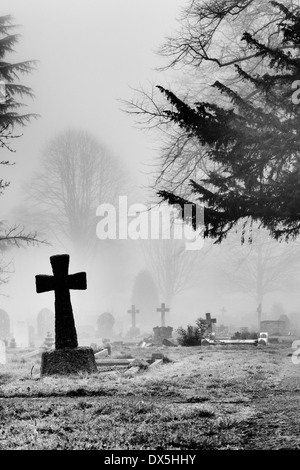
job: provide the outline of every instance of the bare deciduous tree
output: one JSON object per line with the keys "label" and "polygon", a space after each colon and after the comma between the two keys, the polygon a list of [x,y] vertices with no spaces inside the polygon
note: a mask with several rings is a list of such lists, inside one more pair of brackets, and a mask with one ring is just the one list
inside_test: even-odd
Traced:
{"label": "bare deciduous tree", "polygon": [[258,326],[260,325],[263,303],[266,295],[273,292],[291,290],[297,287],[297,276],[300,264],[300,249],[299,242],[279,243],[270,237],[267,231],[263,229],[255,228],[251,233],[251,243],[241,243],[240,235],[232,234],[223,242],[222,247],[216,247],[215,256],[217,260],[215,264],[223,281],[223,286],[246,294],[254,299],[257,305],[258,321]]}
{"label": "bare deciduous tree", "polygon": [[193,287],[198,284],[205,255],[204,251],[187,251],[183,240],[177,240],[170,238],[171,239],[149,240],[142,242],[142,248],[147,267],[151,273],[156,283],[159,294],[162,302],[164,302],[170,308],[173,298],[177,295]]}
{"label": "bare deciduous tree", "polygon": [[64,246],[71,247],[75,253],[81,252],[83,256],[93,253],[97,242],[96,231],[96,210],[99,204],[104,203],[117,204],[117,199],[121,191],[125,186],[125,172],[116,158],[91,134],[82,130],[70,129],[53,138],[48,144],[43,151],[40,170],[35,174],[31,184],[27,188],[31,203],[31,215],[38,218],[43,232],[50,234],[51,238],[57,240]]}

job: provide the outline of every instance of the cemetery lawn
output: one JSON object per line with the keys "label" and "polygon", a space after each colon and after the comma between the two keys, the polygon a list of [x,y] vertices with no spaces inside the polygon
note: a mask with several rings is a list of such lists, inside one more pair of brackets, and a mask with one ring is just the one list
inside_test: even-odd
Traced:
{"label": "cemetery lawn", "polygon": [[22,360],[21,355],[14,350],[8,351],[7,364],[0,366],[0,450],[94,450],[144,449],[153,450],[255,450],[300,449],[300,365],[293,364],[291,344],[275,344],[265,347],[249,345],[143,348],[124,346],[113,352],[113,356],[123,352],[135,358],[150,359],[153,352],[162,352],[169,360],[155,367],[130,369],[126,366],[100,367],[98,373],[88,375],[40,377],[39,359]]}

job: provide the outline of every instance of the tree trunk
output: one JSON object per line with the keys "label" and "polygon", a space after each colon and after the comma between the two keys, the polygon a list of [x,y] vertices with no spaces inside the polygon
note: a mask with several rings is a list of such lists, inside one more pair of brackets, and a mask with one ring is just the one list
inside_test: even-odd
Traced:
{"label": "tree trunk", "polygon": [[258,330],[260,333],[260,328],[262,312],[262,303],[259,303],[258,306],[257,310],[258,316]]}

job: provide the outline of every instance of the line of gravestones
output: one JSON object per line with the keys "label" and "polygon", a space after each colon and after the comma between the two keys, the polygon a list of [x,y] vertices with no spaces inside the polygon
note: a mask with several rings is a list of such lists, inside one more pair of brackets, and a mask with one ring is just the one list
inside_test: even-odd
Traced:
{"label": "line of gravestones", "polygon": [[[36,339],[44,339],[44,345],[47,347],[51,347],[54,342],[54,314],[50,309],[44,308],[37,314],[37,335],[33,331],[31,335],[29,328],[25,322],[18,322],[22,327],[22,338],[16,342],[14,337],[10,338],[10,321],[8,313],[2,309],[0,309],[0,339],[4,341],[5,345],[12,348],[33,346],[34,347]],[[164,338],[172,338],[172,327],[165,327],[165,313],[170,311],[163,302],[160,308],[157,308],[157,312],[161,312],[161,327],[154,327],[155,338],[154,339],[155,343],[161,343]],[[97,336],[101,336],[101,332],[103,337],[109,336],[109,337],[113,336],[113,331],[114,317],[109,312],[105,312],[98,317],[98,327]],[[132,317],[132,322],[131,327],[127,335],[128,338],[133,338],[139,335],[140,330],[136,326],[136,314],[139,312],[133,304],[130,311],[128,310]]]}
{"label": "line of gravestones", "polygon": [[[43,344],[47,347],[51,347],[54,342],[54,315],[52,311],[47,308],[43,308],[37,315],[37,336],[33,332],[30,336],[29,328],[25,322],[19,322],[22,327],[22,338],[16,342],[14,337],[10,338],[10,321],[8,313],[1,309],[0,310],[0,339],[4,341],[5,345],[9,348],[35,346],[35,339],[44,339]],[[170,311],[163,302],[160,308],[157,308],[157,312],[161,312],[161,327],[154,327],[154,337],[153,341],[157,344],[162,343],[165,338],[171,338],[173,329],[174,328],[165,326],[165,313]],[[109,312],[105,312],[98,317],[98,327],[97,336],[101,336],[101,332],[103,337],[112,336],[113,330],[114,318]],[[127,338],[133,338],[139,335],[140,330],[136,326],[136,316],[140,311],[136,309],[135,305],[132,305],[131,309],[127,312],[131,314],[132,320],[131,327],[127,334]]]}
{"label": "line of gravestones", "polygon": [[[54,291],[55,297],[55,349],[50,351],[43,351],[41,359],[41,375],[77,373],[81,371],[89,373],[96,372],[97,370],[94,353],[92,347],[79,347],[70,297],[70,289],[84,290],[87,288],[86,273],[82,272],[74,274],[68,274],[70,256],[65,254],[50,257],[50,262],[52,267],[53,275],[36,275],[36,292],[41,293],[50,291]],[[168,329],[164,326],[165,320],[165,314],[168,310],[163,303],[157,310],[161,312],[162,324],[161,329]],[[132,328],[136,328],[135,321],[135,317],[138,312],[133,305],[129,312],[132,316]]]}
{"label": "line of gravestones", "polygon": [[[69,264],[70,258],[68,254],[51,256],[50,259],[53,275],[35,275],[36,287],[36,292],[39,293],[54,291],[55,303],[55,349],[43,351],[41,357],[41,375],[64,374],[83,372],[92,373],[97,371],[94,352],[91,347],[79,347],[78,342],[70,296],[70,289],[81,290],[87,290],[86,272],[82,272],[74,274],[69,274]],[[156,310],[161,313],[161,327],[154,327],[154,342],[161,345],[164,340],[172,337],[173,328],[165,325],[165,314],[170,310],[162,302],[161,307]],[[133,304],[128,313],[131,314],[132,322],[131,329],[136,329],[136,316],[139,312]],[[3,316],[4,331],[8,324],[9,331],[9,318],[7,314]],[[216,320],[210,318],[210,314],[206,314],[209,329]],[[46,344],[50,346],[52,339],[49,331],[46,340]]]}

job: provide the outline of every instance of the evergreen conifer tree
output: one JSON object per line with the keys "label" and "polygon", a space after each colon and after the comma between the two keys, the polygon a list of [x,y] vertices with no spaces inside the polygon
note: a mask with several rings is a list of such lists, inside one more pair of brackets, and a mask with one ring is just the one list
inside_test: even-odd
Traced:
{"label": "evergreen conifer tree", "polygon": [[[218,242],[222,241],[229,231],[241,220],[259,222],[276,239],[297,237],[300,232],[300,105],[297,98],[297,86],[300,79],[300,14],[297,10],[293,11],[278,2],[271,2],[273,7],[282,11],[284,18],[278,25],[281,35],[281,48],[273,48],[259,41],[248,32],[244,33],[242,40],[255,55],[264,59],[268,69],[262,74],[248,73],[239,65],[235,65],[237,74],[247,88],[247,98],[236,90],[217,81],[213,85],[227,100],[228,105],[220,106],[215,102],[199,102],[191,106],[180,99],[170,91],[159,87],[173,107],[165,111],[165,115],[169,120],[185,130],[187,136],[196,137],[203,147],[211,169],[206,177],[199,181],[191,181],[191,200],[181,198],[173,193],[162,190],[158,192],[160,196],[171,204],[183,205],[189,203],[205,205],[204,236],[213,238]],[[195,229],[196,218],[192,220]]]}
{"label": "evergreen conifer tree", "polygon": [[[16,26],[11,15],[0,16],[0,149],[15,152],[11,146],[11,140],[21,136],[16,131],[16,127],[25,126],[32,118],[36,118],[39,115],[32,113],[21,113],[20,108],[25,104],[23,100],[28,97],[33,98],[33,93],[31,88],[20,83],[18,78],[22,75],[30,73],[35,67],[36,61],[9,62],[6,56],[14,52],[14,48],[19,39],[20,35],[12,33]],[[32,243],[38,242],[36,236],[36,232],[25,233],[23,228],[18,225],[11,227],[7,227],[3,221],[0,221],[0,252],[4,252],[13,245],[20,246],[21,242]],[[6,271],[7,266],[0,267],[0,283],[6,282],[6,276],[3,277],[3,273],[10,274],[10,271]],[[0,196],[9,184],[0,177]],[[12,163],[6,157],[0,159],[0,165],[8,165]]]}
{"label": "evergreen conifer tree", "polygon": [[35,66],[35,61],[26,61],[14,63],[8,62],[6,58],[7,54],[14,52],[14,47],[19,39],[19,35],[10,33],[16,27],[12,24],[13,18],[9,15],[4,16],[0,16],[0,78],[1,82],[0,117],[0,146],[12,150],[9,146],[9,141],[13,136],[13,130],[16,125],[24,126],[31,118],[37,116],[33,114],[20,114],[19,109],[22,105],[19,98],[30,97],[34,97],[32,89],[19,83],[19,76],[23,74],[27,74],[31,72]]}

